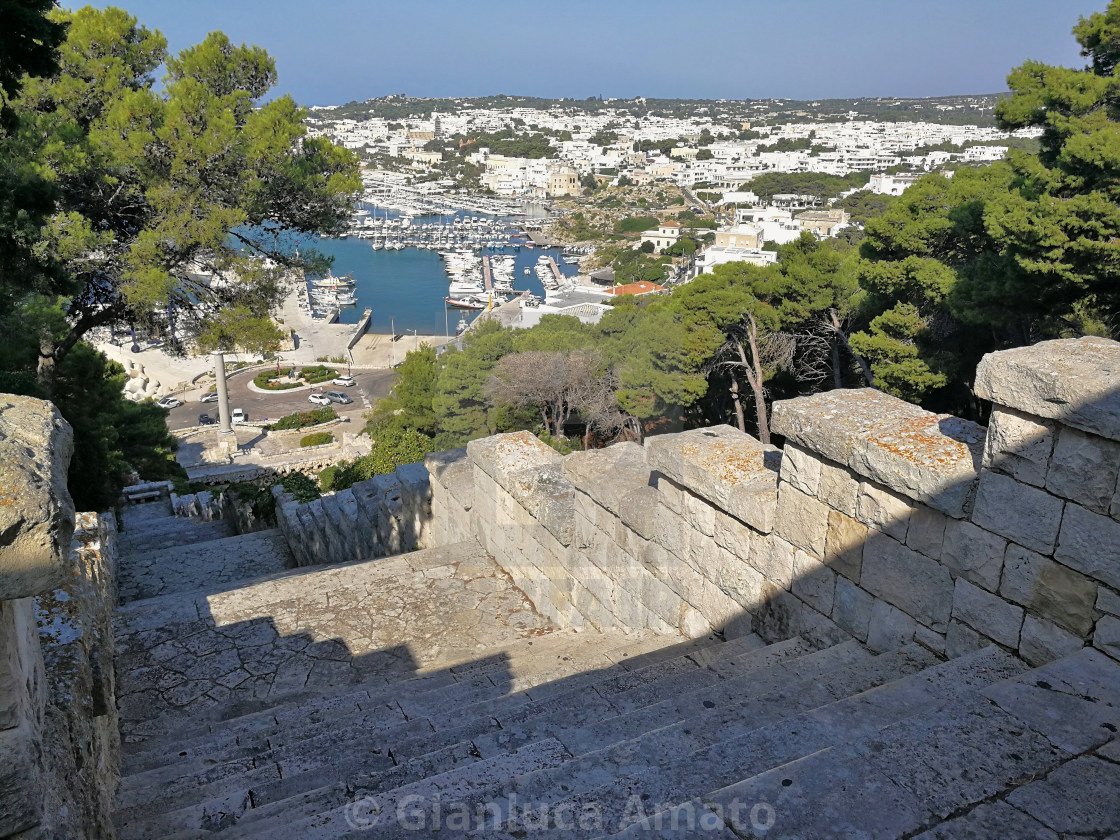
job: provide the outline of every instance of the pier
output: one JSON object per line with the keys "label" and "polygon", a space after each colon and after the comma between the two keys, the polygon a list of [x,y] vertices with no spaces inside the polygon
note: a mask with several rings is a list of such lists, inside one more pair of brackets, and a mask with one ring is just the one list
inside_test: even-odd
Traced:
{"label": "pier", "polygon": [[486,255],[482,255],[482,267],[483,285],[485,290],[489,295],[493,290],[490,257]]}
{"label": "pier", "polygon": [[554,257],[550,256],[548,258],[548,263],[558,284],[564,283],[566,279],[562,273]]}

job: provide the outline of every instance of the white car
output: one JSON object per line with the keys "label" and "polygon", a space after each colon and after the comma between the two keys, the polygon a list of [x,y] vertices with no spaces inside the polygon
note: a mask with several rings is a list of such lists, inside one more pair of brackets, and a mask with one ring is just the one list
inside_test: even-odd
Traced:
{"label": "white car", "polygon": [[351,376],[347,375],[345,376],[339,376],[331,381],[332,385],[344,387],[351,387],[356,384],[354,378]]}
{"label": "white car", "polygon": [[172,396],[165,396],[158,401],[157,405],[162,408],[169,409],[180,407],[184,403]]}
{"label": "white car", "polygon": [[332,400],[324,394],[311,393],[308,398],[309,402],[322,406],[329,406],[332,404]]}
{"label": "white car", "polygon": [[247,415],[242,408],[236,408],[232,410],[231,421],[234,424],[241,424],[247,422]]}

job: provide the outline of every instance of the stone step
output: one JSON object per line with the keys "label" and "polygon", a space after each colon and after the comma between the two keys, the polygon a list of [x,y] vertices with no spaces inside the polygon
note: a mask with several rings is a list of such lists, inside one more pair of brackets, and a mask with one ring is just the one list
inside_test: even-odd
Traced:
{"label": "stone step", "polygon": [[208,521],[173,517],[169,516],[166,521],[158,520],[135,524],[129,529],[127,522],[121,534],[119,543],[123,562],[127,562],[148,552],[164,549],[172,546],[196,544],[235,535],[232,523],[227,520],[212,520]]}
{"label": "stone step", "polygon": [[[511,640],[534,638],[553,629],[478,544],[471,542],[380,560],[293,571],[240,589],[186,599],[165,598],[133,603],[116,615],[118,650],[118,699],[123,735],[132,742],[198,727],[199,722],[223,720],[265,710],[286,701],[304,700],[352,687],[392,683],[477,658]],[[501,620],[482,620],[494,614]]]}
{"label": "stone step", "polygon": [[[575,689],[569,695],[559,695],[554,699],[558,701],[555,706],[547,706],[539,711],[542,715],[555,714],[567,714],[579,716],[586,713],[610,716],[616,713],[604,699],[596,701],[587,699],[587,693],[582,689]],[[305,814],[313,801],[317,801],[334,809],[316,819],[316,825],[322,819],[325,825],[336,826],[345,825],[346,814],[354,812],[354,803],[340,803],[337,793],[332,793],[325,787],[316,799],[310,800],[306,797],[298,798],[293,805]],[[396,801],[397,791],[386,789],[383,782],[372,790],[364,787],[360,777],[343,778],[335,774],[335,790],[343,787],[352,791],[357,791],[362,795],[369,793],[376,796],[379,801]],[[513,744],[491,755],[481,752],[486,760],[497,760],[503,756],[529,748],[534,744],[547,743],[555,740],[543,732],[527,744]],[[727,657],[728,661],[753,655],[758,652],[749,650],[753,644],[748,640],[737,640],[738,644],[724,643],[728,645]],[[633,672],[637,674],[650,670],[667,673],[669,679],[675,679],[677,672],[668,665],[676,660],[661,658],[658,662]],[[705,649],[693,646],[683,658],[696,655],[700,652],[710,655],[715,653],[724,645],[717,645],[713,648]],[[822,660],[818,663],[818,667],[836,667],[839,655],[835,655],[826,662]],[[797,647],[797,643],[792,642],[782,646],[788,657]],[[779,652],[772,652],[771,664],[775,661],[781,661],[782,657]],[[485,791],[488,795],[501,792],[499,779],[499,787]],[[254,831],[251,836],[258,836],[253,829],[249,829],[242,823],[241,829]],[[507,723],[499,718],[498,722],[504,729]],[[477,781],[471,790],[476,790],[482,782]],[[765,659],[756,664],[760,667],[765,667]],[[474,735],[474,743],[479,743],[479,735]],[[719,658],[713,658],[713,663],[720,664]],[[413,787],[412,795],[423,795],[417,792]],[[289,836],[305,836],[301,833],[294,833]],[[656,686],[657,682],[651,682],[646,685]],[[593,691],[589,697],[598,696]],[[280,822],[270,823],[279,826]],[[302,823],[298,828],[303,831]],[[274,806],[279,808],[280,802]],[[564,775],[561,769],[559,774]],[[747,667],[745,661],[743,667]]]}
{"label": "stone step", "polygon": [[[746,721],[725,725],[720,741],[704,744],[703,739],[684,742],[677,766],[657,761],[635,762],[618,775],[620,788],[635,787],[650,798],[637,819],[649,815],[649,823],[626,831],[623,824],[626,804],[609,790],[588,791],[587,798],[598,797],[603,809],[604,824],[613,828],[604,835],[638,838],[651,825],[671,825],[674,812],[678,821],[701,804],[692,798],[706,799],[705,794],[786,765],[823,750],[868,736],[914,716],[928,713],[934,720],[946,709],[951,709],[975,697],[987,686],[1026,670],[1024,663],[993,647],[922,670],[824,706],[765,721],[757,727]],[[811,832],[784,836],[851,836],[842,833],[818,835]],[[762,800],[751,800],[747,808]],[[674,801],[682,805],[669,807]]]}
{"label": "stone step", "polygon": [[[634,721],[645,720],[643,732],[665,724],[652,712],[662,696],[694,692],[713,681],[723,680],[726,673],[744,682],[752,672],[769,666],[795,651],[803,652],[807,649],[799,639],[745,653],[730,643],[715,646],[715,651],[726,648],[724,657],[710,657],[705,666],[681,672],[671,671],[662,680],[649,682],[625,692],[617,692],[618,683],[611,679],[508,711],[495,709],[492,713],[501,726],[499,730],[474,738],[474,742],[481,755],[489,757],[544,737],[554,737],[565,743],[570,733],[600,726],[607,731],[602,744],[629,737],[623,729],[611,729],[609,721],[618,721],[627,710],[635,709]],[[649,705],[642,705],[641,695],[646,697]]]}
{"label": "stone step", "polygon": [[[581,668],[612,665],[615,659],[634,658],[631,652],[655,644],[666,645],[666,637],[632,640],[631,636],[568,631],[559,631],[509,645],[498,653],[388,686],[364,686],[304,701],[284,703],[255,714],[209,724],[204,732],[188,738],[179,733],[126,748],[123,763],[126,776],[157,768],[183,767],[180,775],[205,769],[220,761],[235,760],[329,730],[350,719],[368,726],[389,726],[406,720],[398,704],[398,699],[446,688],[499,667],[511,668],[516,678],[523,670],[535,676],[559,681]],[[456,704],[446,716],[450,725],[462,724],[462,708]],[[499,701],[513,704],[516,694]],[[518,649],[533,652],[523,657]],[[432,716],[433,724],[442,716]]]}
{"label": "stone step", "polygon": [[[237,836],[245,839],[254,838],[299,838],[303,840],[332,840],[352,834],[356,837],[400,839],[402,832],[395,815],[412,811],[412,803],[430,803],[437,796],[446,801],[477,806],[486,792],[502,785],[510,778],[545,768],[561,766],[569,756],[558,742],[548,739],[494,758],[478,760],[439,774],[367,795],[364,790],[357,791],[358,797],[342,807],[289,823],[281,830],[265,825],[248,824]],[[434,812],[414,813],[408,824],[418,837],[445,836],[442,832],[430,830],[436,819]]]}
{"label": "stone step", "polygon": [[[327,726],[318,726],[318,735],[306,737],[299,733],[285,745],[269,738],[268,749],[247,756],[251,749],[243,740],[232,746],[238,757],[219,767],[209,765],[190,776],[168,777],[166,766],[125,779],[119,803],[123,823],[131,824],[144,815],[148,801],[157,800],[160,811],[173,813],[173,819],[201,822],[218,813],[239,817],[250,800],[256,808],[284,797],[302,797],[317,787],[353,787],[389,754],[397,762],[444,750],[479,756],[471,741],[492,734],[500,725],[494,716],[507,698],[492,700],[485,676],[472,669],[467,672],[471,680],[419,693],[420,700],[400,699],[399,704],[408,710],[453,707],[458,725],[434,730],[422,720],[393,724],[393,717],[361,715],[341,719],[332,716]],[[648,642],[610,647],[613,658],[627,663],[632,669],[618,677],[608,676],[606,694],[632,688],[635,679],[643,686],[657,686],[656,676],[674,680],[679,672],[676,662],[686,662],[696,672],[695,657],[713,665],[757,649],[763,644],[757,637],[744,637],[728,642],[698,640],[669,648],[688,652],[672,659],[661,656],[645,657]],[[566,710],[579,709],[579,718],[565,717],[571,724],[587,723],[590,716],[610,717],[619,711],[607,702],[588,703],[586,690],[576,689],[538,706],[536,718],[550,717],[554,726]],[[321,798],[325,808],[334,804],[334,795],[326,791]],[[547,732],[540,732],[532,741],[547,739]],[[200,761],[214,761],[213,752]]]}
{"label": "stone step", "polygon": [[235,585],[283,573],[292,566],[292,558],[283,534],[277,528],[241,535],[227,536],[202,542],[175,546],[130,556],[120,563],[119,583],[120,601],[124,603],[176,593],[209,593],[229,590]]}
{"label": "stone step", "polygon": [[[123,778],[120,807],[136,806],[156,796],[165,807],[180,790],[196,795],[224,784],[230,776],[242,775],[246,787],[270,780],[275,763],[284,778],[289,778],[298,770],[285,764],[293,754],[329,757],[348,747],[361,750],[363,740],[373,739],[382,752],[391,752],[399,759],[403,748],[394,740],[403,728],[412,733],[404,719],[421,720],[427,714],[438,733],[429,740],[442,742],[444,730],[460,730],[474,715],[482,722],[463,737],[473,738],[493,730],[495,714],[529,705],[551,710],[573,702],[578,709],[587,691],[575,688],[548,704],[504,694],[502,683],[472,668],[449,685],[421,681],[418,686],[408,683],[383,693],[362,692],[346,695],[326,713],[316,703],[311,712],[317,719],[309,723],[306,705],[276,717],[276,729],[237,736],[202,740],[188,749],[180,749],[177,759],[158,765],[150,752],[146,769]],[[707,648],[691,643],[684,647],[690,652],[679,659],[687,660],[692,671],[697,667],[688,659],[703,651],[708,661],[720,662],[719,653],[729,657],[762,645],[758,637],[745,637],[731,642],[710,643]],[[676,675],[676,660],[661,659],[646,667],[624,673],[628,681],[639,679],[650,685],[658,675]],[[629,655],[636,646],[627,644],[619,654],[617,640],[608,639],[598,643],[608,656],[636,665],[645,660]],[[594,663],[592,657],[581,656],[550,672],[553,679],[562,683],[566,674]],[[447,708],[456,710],[443,718],[433,712]],[[617,714],[617,709],[604,703],[603,714]],[[316,768],[322,761],[303,765],[303,769]],[[594,651],[585,645],[584,654]],[[552,652],[545,661],[557,657]],[[129,767],[137,768],[134,758]],[[356,711],[342,711],[352,706]]]}

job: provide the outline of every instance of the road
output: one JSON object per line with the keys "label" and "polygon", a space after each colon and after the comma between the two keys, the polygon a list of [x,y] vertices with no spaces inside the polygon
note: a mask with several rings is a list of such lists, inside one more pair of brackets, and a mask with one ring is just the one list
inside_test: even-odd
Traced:
{"label": "road", "polygon": [[[317,407],[307,400],[311,390],[304,388],[295,390],[260,393],[249,390],[248,385],[252,380],[252,373],[241,373],[228,379],[230,409],[243,408],[252,422],[274,421],[285,415]],[[370,408],[373,402],[387,395],[397,374],[393,370],[354,371],[355,386],[347,388],[332,386],[328,382],[323,384],[322,389],[343,391],[352,397],[354,403],[348,406],[336,405],[336,411],[360,414]],[[218,414],[217,403],[199,404],[198,399],[199,392],[184,400],[184,405],[169,412],[168,428],[173,430],[197,426],[199,414],[206,413],[215,418]]]}

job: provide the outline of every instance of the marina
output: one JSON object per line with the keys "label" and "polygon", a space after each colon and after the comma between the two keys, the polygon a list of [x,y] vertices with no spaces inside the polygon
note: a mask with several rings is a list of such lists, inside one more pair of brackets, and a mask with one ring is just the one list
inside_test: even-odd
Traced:
{"label": "marina", "polygon": [[337,238],[314,238],[309,244],[335,260],[329,277],[311,278],[296,293],[302,315],[324,323],[355,324],[364,308],[372,309],[370,332],[380,333],[454,334],[461,315],[471,318],[478,312],[500,305],[525,292],[534,301],[578,273],[577,260],[565,259],[559,249],[533,248],[512,219],[462,215],[409,216],[396,211],[365,206],[356,211],[349,236]]}

